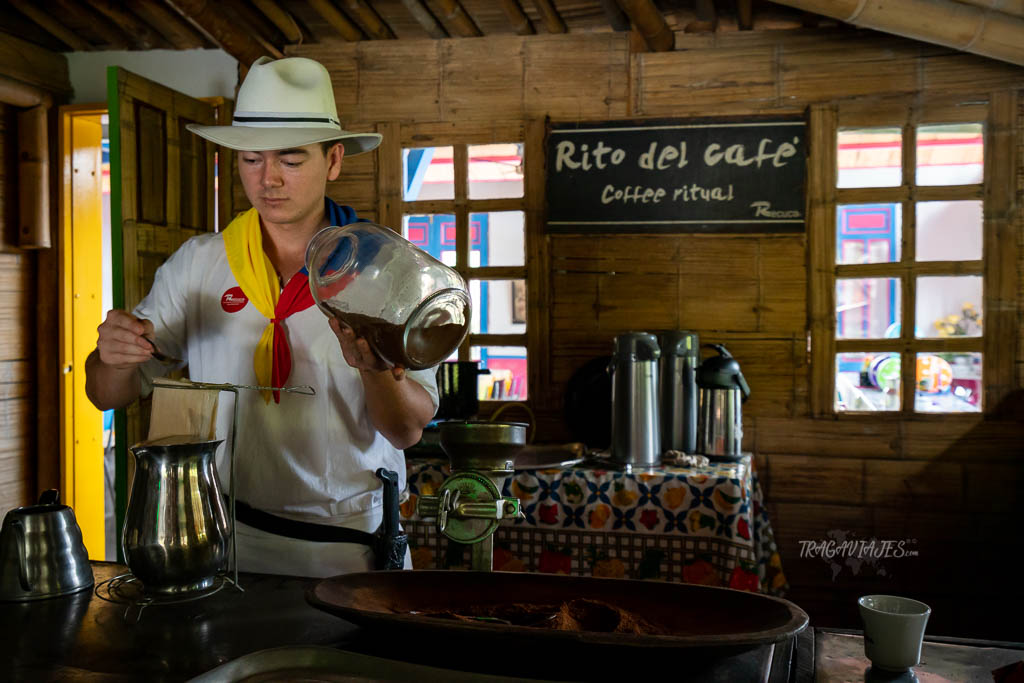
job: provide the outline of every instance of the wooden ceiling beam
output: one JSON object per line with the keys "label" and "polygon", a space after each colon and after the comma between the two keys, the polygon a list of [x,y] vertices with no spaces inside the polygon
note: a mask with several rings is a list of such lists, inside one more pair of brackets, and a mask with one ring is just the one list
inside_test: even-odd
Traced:
{"label": "wooden ceiling beam", "polygon": [[753,12],[753,0],[737,0],[737,22],[739,30],[752,30],[754,25]]}
{"label": "wooden ceiling beam", "polygon": [[361,29],[331,3],[330,0],[307,0],[310,6],[330,25],[346,40],[353,42],[360,41],[363,37]]}
{"label": "wooden ceiling beam", "polygon": [[395,39],[395,34],[387,24],[373,8],[364,0],[344,0],[343,5],[351,15],[356,17],[371,38],[379,40],[386,40]]}
{"label": "wooden ceiling beam", "polygon": [[284,9],[274,0],[252,0],[257,9],[272,23],[280,30],[288,44],[301,44],[303,40],[301,29],[292,15]]}
{"label": "wooden ceiling beam", "polygon": [[997,10],[1004,13],[1020,17],[1024,17],[1024,0],[958,0],[962,3],[974,5],[981,8]]}
{"label": "wooden ceiling beam", "polygon": [[620,5],[644,39],[649,48],[654,51],[670,51],[674,49],[675,41],[674,34],[659,11],[651,0],[619,0]]}
{"label": "wooden ceiling beam", "polygon": [[714,0],[695,0],[695,8],[696,20],[686,25],[684,31],[689,33],[704,32],[713,32],[717,29],[718,19],[718,15],[714,4]]}
{"label": "wooden ceiling beam", "polygon": [[284,37],[275,25],[260,12],[256,10],[244,0],[217,0],[218,4],[222,7],[221,11],[227,13],[227,18],[234,21],[240,29],[246,31],[262,44],[266,43],[272,46],[283,43]]}
{"label": "wooden ceiling beam", "polygon": [[775,0],[776,3],[827,16],[857,26],[905,37],[1024,66],[1024,19],[1001,12],[951,0],[873,0],[867,3],[860,0]]}
{"label": "wooden ceiling beam", "polygon": [[519,35],[530,35],[535,33],[534,27],[520,6],[518,0],[501,0],[502,7],[513,29]]}
{"label": "wooden ceiling beam", "polygon": [[156,31],[144,21],[131,12],[122,3],[116,3],[111,0],[90,0],[91,6],[110,20],[123,28],[131,41],[142,50],[157,49],[165,49],[173,47],[170,42]]}
{"label": "wooden ceiling beam", "polygon": [[610,25],[614,31],[628,31],[632,28],[628,17],[624,12],[616,0],[601,0],[601,4]]}
{"label": "wooden ceiling beam", "polygon": [[540,14],[549,33],[556,34],[567,33],[567,28],[565,23],[551,2],[551,0],[533,0],[534,5]]}
{"label": "wooden ceiling beam", "polygon": [[132,0],[132,10],[150,26],[159,33],[176,49],[189,49],[208,48],[212,45],[201,32],[195,28],[177,12],[169,8],[160,0]]}
{"label": "wooden ceiling beam", "polygon": [[459,0],[436,0],[444,15],[443,19],[451,25],[460,36],[467,37],[479,37],[483,35],[478,27],[473,20],[460,4]]}
{"label": "wooden ceiling beam", "polygon": [[56,7],[62,15],[74,18],[79,26],[88,26],[90,31],[100,36],[106,46],[116,49],[126,49],[140,46],[135,42],[123,31],[117,25],[107,21],[105,17],[94,12],[92,8],[73,0],[56,0]]}
{"label": "wooden ceiling beam", "polygon": [[435,39],[441,39],[448,38],[449,34],[444,28],[436,19],[427,7],[423,4],[421,0],[402,0],[402,3],[410,14],[431,37]]}
{"label": "wooden ceiling beam", "polygon": [[11,4],[20,12],[30,19],[45,31],[75,51],[89,51],[94,49],[86,40],[54,19],[48,14],[36,6],[34,0],[10,0]]}
{"label": "wooden ceiling beam", "polygon": [[[269,45],[265,44],[261,46],[260,42],[236,25],[221,12],[216,4],[207,0],[167,0],[168,4],[211,36],[218,45],[242,64],[248,66],[261,57],[268,54]],[[270,56],[282,57],[278,50],[276,54],[270,53]]]}

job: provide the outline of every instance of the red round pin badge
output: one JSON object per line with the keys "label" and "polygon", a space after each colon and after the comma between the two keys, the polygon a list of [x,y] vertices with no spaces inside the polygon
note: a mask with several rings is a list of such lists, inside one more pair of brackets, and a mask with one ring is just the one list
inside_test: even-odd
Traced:
{"label": "red round pin badge", "polygon": [[248,303],[248,299],[240,287],[236,286],[229,289],[222,294],[221,304],[222,308],[225,312],[232,313],[239,311]]}

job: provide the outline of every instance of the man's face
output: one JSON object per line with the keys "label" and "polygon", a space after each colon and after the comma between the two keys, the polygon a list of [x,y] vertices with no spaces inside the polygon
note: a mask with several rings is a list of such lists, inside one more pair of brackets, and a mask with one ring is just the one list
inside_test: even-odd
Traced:
{"label": "man's face", "polygon": [[300,147],[270,151],[243,151],[238,153],[239,173],[246,195],[265,223],[284,225],[300,223],[314,213],[322,210],[326,182],[338,178],[344,150],[340,144],[333,146],[325,156],[320,143]]}

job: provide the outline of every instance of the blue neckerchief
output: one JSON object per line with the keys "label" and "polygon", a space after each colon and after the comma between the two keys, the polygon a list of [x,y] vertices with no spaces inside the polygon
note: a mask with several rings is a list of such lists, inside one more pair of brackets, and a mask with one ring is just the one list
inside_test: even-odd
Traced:
{"label": "blue neckerchief", "polygon": [[[350,206],[338,204],[325,195],[325,212],[330,226],[344,226],[356,222],[369,222],[365,219],[358,218],[354,209]],[[347,251],[342,250],[343,246],[347,247],[348,243],[346,242],[338,246],[324,265],[324,270],[332,265],[336,268],[338,264],[345,262],[343,256],[347,258]],[[304,265],[300,273],[308,275],[308,271]],[[379,245],[370,257],[375,256],[379,249]],[[364,251],[360,249],[360,256]]]}

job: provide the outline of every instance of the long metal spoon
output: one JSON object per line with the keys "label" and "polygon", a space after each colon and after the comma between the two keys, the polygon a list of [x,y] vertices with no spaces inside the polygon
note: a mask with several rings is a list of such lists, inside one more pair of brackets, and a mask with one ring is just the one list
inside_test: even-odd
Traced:
{"label": "long metal spoon", "polygon": [[144,339],[152,345],[152,357],[158,361],[166,365],[179,365],[184,363],[184,361],[161,352],[158,348],[154,340],[150,336],[143,335]]}

